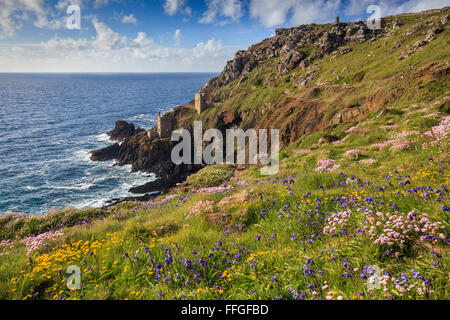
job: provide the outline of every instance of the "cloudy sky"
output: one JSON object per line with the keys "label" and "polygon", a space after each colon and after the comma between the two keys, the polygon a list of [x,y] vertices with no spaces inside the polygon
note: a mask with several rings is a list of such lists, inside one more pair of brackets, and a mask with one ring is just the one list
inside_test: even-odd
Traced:
{"label": "cloudy sky", "polygon": [[[370,4],[380,5],[382,16],[406,12],[415,12],[433,8],[439,8],[450,5],[450,0],[259,0],[51,0],[0,0],[0,72],[151,72],[220,71],[237,50],[247,48],[251,45],[273,35],[276,28],[293,26],[301,24],[331,22],[338,14],[342,21],[366,20],[371,14],[366,12]],[[74,23],[73,14],[67,10],[72,5],[80,6],[81,29],[68,29],[67,22]]]}

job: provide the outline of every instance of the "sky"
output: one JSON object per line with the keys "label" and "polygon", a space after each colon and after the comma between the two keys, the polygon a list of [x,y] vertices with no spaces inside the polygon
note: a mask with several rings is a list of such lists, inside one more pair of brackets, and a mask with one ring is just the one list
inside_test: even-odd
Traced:
{"label": "sky", "polygon": [[[235,52],[274,35],[276,29],[280,27],[290,27],[302,24],[332,22],[338,15],[342,21],[367,20],[373,12],[367,12],[369,5],[379,5],[381,16],[410,12],[416,12],[450,5],[450,0],[253,0],[66,0],[0,0],[0,72],[220,72],[228,60],[232,59]],[[72,6],[79,6],[80,25],[76,25],[77,11],[68,10]]]}

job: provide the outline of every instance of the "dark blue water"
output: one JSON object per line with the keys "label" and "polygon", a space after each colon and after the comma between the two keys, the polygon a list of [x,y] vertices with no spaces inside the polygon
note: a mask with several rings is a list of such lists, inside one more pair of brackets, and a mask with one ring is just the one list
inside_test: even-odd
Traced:
{"label": "dark blue water", "polygon": [[179,74],[0,74],[0,215],[9,212],[23,212],[31,214],[45,213],[50,209],[96,207],[102,206],[109,199],[131,195],[126,191],[132,186],[142,184],[155,178],[152,174],[130,173],[130,167],[114,167],[114,161],[102,163],[89,161],[89,151],[106,146],[110,143],[105,133],[113,129],[116,120],[120,119],[133,122],[135,126],[147,129],[156,124],[157,111],[166,112],[177,105],[188,103],[203,84],[217,74],[193,73],[181,73]]}

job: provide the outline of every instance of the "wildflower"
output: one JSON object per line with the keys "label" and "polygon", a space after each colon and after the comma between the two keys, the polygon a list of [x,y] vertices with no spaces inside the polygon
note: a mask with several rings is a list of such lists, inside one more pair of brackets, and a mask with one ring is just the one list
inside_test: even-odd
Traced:
{"label": "wildflower", "polygon": [[343,273],[343,274],[345,278],[352,278],[351,274],[350,274],[346,272]]}

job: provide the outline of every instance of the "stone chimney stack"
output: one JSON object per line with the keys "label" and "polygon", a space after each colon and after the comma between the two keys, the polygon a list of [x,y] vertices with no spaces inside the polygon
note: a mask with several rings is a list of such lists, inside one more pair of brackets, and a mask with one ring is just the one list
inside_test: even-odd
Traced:
{"label": "stone chimney stack", "polygon": [[337,16],[335,22],[337,24],[341,23],[340,22],[339,16]]}
{"label": "stone chimney stack", "polygon": [[174,120],[173,116],[169,114],[165,114],[164,116],[161,116],[160,112],[158,112],[157,133],[160,138],[167,138],[171,137],[172,132],[174,125]]}
{"label": "stone chimney stack", "polygon": [[196,93],[195,96],[195,109],[196,109],[198,114],[200,114],[204,111],[205,107],[204,98],[204,94],[202,93]]}
{"label": "stone chimney stack", "polygon": [[158,112],[157,125],[157,132],[159,137],[161,137],[161,116],[160,112]]}

